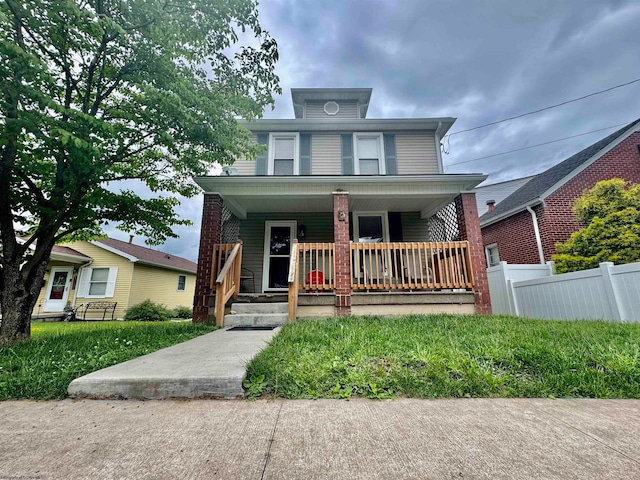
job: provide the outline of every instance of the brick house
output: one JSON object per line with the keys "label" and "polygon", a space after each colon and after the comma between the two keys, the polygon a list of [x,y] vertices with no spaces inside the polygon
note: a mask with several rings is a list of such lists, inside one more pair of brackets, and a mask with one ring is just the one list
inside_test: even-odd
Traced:
{"label": "brick house", "polygon": [[280,301],[289,305],[289,316],[325,316],[374,313],[463,312],[490,313],[483,249],[474,194],[469,192],[487,177],[479,174],[444,174],[439,141],[455,122],[455,118],[367,119],[367,115],[372,89],[292,89],[294,119],[265,119],[244,124],[264,150],[255,160],[238,159],[232,167],[225,167],[223,175],[199,177],[194,180],[205,191],[193,321],[210,321],[214,316],[221,325],[224,304],[230,296],[246,302]]}
{"label": "brick house", "polygon": [[487,265],[491,266],[500,261],[516,264],[534,264],[549,261],[555,252],[556,243],[566,241],[573,232],[577,231],[580,227],[572,210],[575,200],[599,181],[614,178],[621,178],[630,183],[640,183],[640,118],[549,169],[537,175],[496,205],[494,209],[481,216],[480,220]]}

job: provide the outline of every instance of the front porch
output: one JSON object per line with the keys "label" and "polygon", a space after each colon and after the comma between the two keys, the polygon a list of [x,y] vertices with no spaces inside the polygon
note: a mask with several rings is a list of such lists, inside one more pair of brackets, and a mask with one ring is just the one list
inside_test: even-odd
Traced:
{"label": "front porch", "polygon": [[286,295],[290,319],[305,316],[324,316],[377,313],[488,312],[488,292],[483,253],[474,195],[458,192],[478,182],[478,176],[439,175],[422,178],[340,178],[340,184],[333,184],[327,179],[303,178],[290,185],[291,179],[261,178],[262,185],[252,178],[230,177],[213,179],[211,189],[221,190],[229,181],[234,187],[218,193],[205,194],[198,277],[194,309],[196,321],[221,321],[226,301],[243,293],[251,294]]}

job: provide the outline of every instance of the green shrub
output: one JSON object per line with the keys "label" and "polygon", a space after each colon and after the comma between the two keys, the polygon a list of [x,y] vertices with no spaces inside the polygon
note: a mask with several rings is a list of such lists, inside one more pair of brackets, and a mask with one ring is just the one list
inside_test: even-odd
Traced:
{"label": "green shrub", "polygon": [[192,310],[190,307],[186,306],[177,306],[173,311],[173,317],[175,318],[186,319],[191,319],[192,317]]}
{"label": "green shrub", "polygon": [[128,309],[123,320],[130,321],[163,321],[168,320],[173,313],[163,305],[154,303],[149,300],[146,300],[141,303],[133,306]]}

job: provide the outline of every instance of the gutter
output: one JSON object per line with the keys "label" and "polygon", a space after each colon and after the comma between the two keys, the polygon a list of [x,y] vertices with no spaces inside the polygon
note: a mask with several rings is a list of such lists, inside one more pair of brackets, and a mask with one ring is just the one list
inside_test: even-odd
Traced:
{"label": "gutter", "polygon": [[442,126],[442,122],[438,122],[438,125],[434,133],[435,144],[436,150],[436,155],[438,166],[438,173],[444,174],[444,169],[442,157],[441,134]]}
{"label": "gutter", "polygon": [[537,217],[533,209],[528,205],[526,207],[527,211],[531,214],[534,231],[535,236],[540,260],[540,264],[545,264],[544,255],[541,239],[538,223]]}
{"label": "gutter", "polygon": [[89,261],[83,264],[78,267],[78,273],[76,285],[76,289],[74,289],[74,294],[73,298],[72,307],[75,307],[77,298],[77,293],[79,286],[80,274],[81,270],[87,267],[93,263],[94,259],[90,259]]}

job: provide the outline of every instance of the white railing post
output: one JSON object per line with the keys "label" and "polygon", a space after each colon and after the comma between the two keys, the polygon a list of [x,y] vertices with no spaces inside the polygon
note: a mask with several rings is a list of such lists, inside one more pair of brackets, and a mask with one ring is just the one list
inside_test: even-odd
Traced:
{"label": "white railing post", "polygon": [[599,266],[611,314],[613,319],[617,321],[625,320],[622,315],[620,306],[621,304],[618,293],[612,280],[611,269],[615,265],[611,262],[601,262]]}

